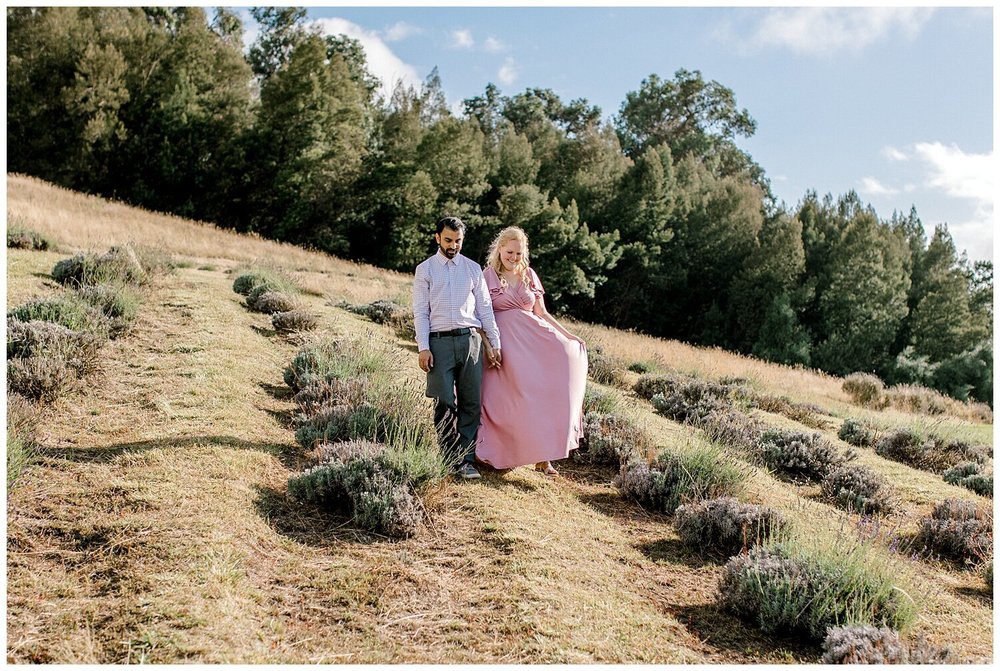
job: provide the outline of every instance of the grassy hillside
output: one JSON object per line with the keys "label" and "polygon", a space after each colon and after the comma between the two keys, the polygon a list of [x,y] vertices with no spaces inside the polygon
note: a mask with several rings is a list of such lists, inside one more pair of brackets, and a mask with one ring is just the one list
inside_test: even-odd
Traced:
{"label": "grassy hillside", "polygon": [[[33,179],[8,175],[8,220],[48,236],[57,246],[49,251],[7,250],[7,306],[61,291],[50,275],[54,263],[80,250],[100,251],[125,240],[170,252],[178,267],[149,286],[132,334],[106,344],[100,369],[82,389],[47,406],[37,432],[37,454],[7,496],[7,662],[390,663],[734,663],[817,662],[819,645],[763,632],[718,606],[716,596],[725,561],[703,557],[680,542],[668,515],[648,511],[619,495],[609,468],[561,462],[562,478],[551,479],[526,468],[487,474],[479,483],[443,482],[426,497],[431,523],[413,539],[391,540],[353,527],[345,517],[290,499],[286,484],[308,458],[294,438],[292,396],[281,375],[302,342],[274,333],[269,316],[248,311],[232,288],[235,268],[260,261],[289,272],[304,291],[301,300],[320,320],[321,333],[381,341],[398,352],[395,375],[421,389],[414,344],[336,305],[388,299],[408,304],[410,277],[62,190]],[[977,573],[942,562],[891,552],[892,538],[913,532],[938,501],[948,497],[992,503],[933,474],[858,449],[860,462],[888,476],[902,498],[900,509],[877,525],[824,503],[815,484],[797,484],[750,466],[745,498],[777,508],[820,542],[851,544],[861,535],[900,577],[920,609],[912,634],[975,661],[992,658],[992,596]],[[837,428],[845,417],[866,418],[885,430],[910,426],[991,446],[993,426],[950,415],[925,416],[896,410],[863,410],[852,404],[837,378],[592,325],[572,324],[592,348],[629,363],[644,362],[706,378],[745,377],[756,391],[818,406],[826,435],[837,444]],[[660,444],[684,451],[707,441],[699,430],[665,419],[629,390],[638,373],[626,373],[613,385],[602,385]],[[756,411],[768,424],[811,430],[784,415]]]}

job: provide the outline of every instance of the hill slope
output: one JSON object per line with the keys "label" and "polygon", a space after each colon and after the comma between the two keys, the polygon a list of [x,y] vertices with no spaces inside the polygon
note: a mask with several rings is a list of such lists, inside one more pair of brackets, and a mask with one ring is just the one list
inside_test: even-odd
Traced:
{"label": "hill slope", "polygon": [[[566,463],[555,481],[527,469],[489,474],[480,483],[445,483],[430,495],[431,525],[413,540],[391,541],[353,528],[341,517],[289,500],[285,483],[305,462],[289,421],[295,408],[281,374],[299,345],[274,333],[269,317],[248,311],[232,289],[233,267],[259,259],[292,271],[327,334],[365,334],[398,347],[398,376],[422,384],[412,344],[334,304],[408,299],[409,277],[68,192],[29,178],[8,176],[8,215],[58,241],[60,252],[8,251],[8,307],[59,289],[48,275],[55,262],[78,249],[100,251],[125,239],[170,251],[181,266],[151,287],[132,335],[107,345],[103,367],[84,390],[53,404],[39,430],[40,455],[8,496],[8,662],[126,662],[293,663],[367,662],[750,663],[819,660],[818,647],[760,633],[714,604],[722,562],[704,559],[681,545],[667,518],[619,498],[610,470]],[[575,325],[591,345],[630,360],[661,360],[671,367],[707,376],[744,375],[765,391],[818,405],[833,419],[864,414],[850,404],[837,379],[594,326]],[[977,576],[934,562],[905,562],[921,587],[922,618],[916,630],[970,658],[992,657],[992,602]],[[788,511],[818,533],[853,534],[858,521],[815,499],[817,487],[792,485],[755,470],[748,497]],[[905,499],[905,510],[890,523],[907,530],[943,497],[980,498],[935,476],[862,451],[861,460],[890,475]],[[653,414],[649,404],[622,393],[623,401],[663,445],[698,442],[697,432]],[[990,443],[992,427],[940,417],[938,430]],[[884,426],[924,423],[924,418],[894,411],[877,414]]]}

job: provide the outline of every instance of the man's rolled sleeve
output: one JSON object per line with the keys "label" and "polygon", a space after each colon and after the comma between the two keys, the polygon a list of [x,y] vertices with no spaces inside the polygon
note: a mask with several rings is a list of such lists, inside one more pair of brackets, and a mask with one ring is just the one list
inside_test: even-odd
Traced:
{"label": "man's rolled sleeve", "polygon": [[429,350],[430,314],[430,279],[426,267],[422,264],[417,267],[413,284],[412,295],[414,322],[418,351]]}

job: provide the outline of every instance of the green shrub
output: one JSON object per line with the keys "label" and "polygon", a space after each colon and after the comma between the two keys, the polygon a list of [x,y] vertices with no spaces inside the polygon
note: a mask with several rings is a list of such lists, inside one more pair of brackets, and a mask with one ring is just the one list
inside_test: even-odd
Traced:
{"label": "green shrub", "polygon": [[423,519],[423,509],[414,493],[408,474],[399,468],[399,462],[389,457],[385,446],[364,440],[325,445],[321,462],[288,481],[289,492],[294,498],[322,505],[350,514],[354,523],[363,528],[393,536],[405,537],[415,535]]}
{"label": "green shrub", "polygon": [[931,555],[963,563],[977,563],[989,556],[992,551],[992,510],[978,507],[975,502],[957,499],[946,499],[936,505],[930,517],[923,518],[915,540],[916,545],[922,547]]}
{"label": "green shrub", "polygon": [[984,497],[993,498],[993,476],[983,473],[974,474],[962,479],[959,484],[969,490]]}
{"label": "green shrub", "polygon": [[876,375],[858,372],[851,374],[844,378],[842,388],[851,398],[853,402],[864,407],[880,409],[885,407],[886,401],[883,397],[884,383]]}
{"label": "green shrub", "polygon": [[304,415],[313,416],[319,413],[326,406],[346,405],[356,407],[364,404],[369,397],[369,382],[366,378],[344,379],[315,379],[300,389],[294,396],[294,400]]}
{"label": "green shrub", "polygon": [[39,233],[21,226],[16,225],[7,229],[7,248],[20,249],[24,249],[34,251],[43,251],[48,250],[53,247],[51,241],[45,236]]}
{"label": "green shrub", "polygon": [[736,495],[742,492],[748,473],[720,450],[705,446],[681,453],[661,451],[650,465],[642,461],[628,463],[623,466],[614,483],[624,497],[631,498],[650,510],[672,513],[682,504],[713,498]]}
{"label": "green shrub", "polygon": [[964,461],[985,462],[991,452],[988,446],[973,445],[963,441],[948,442],[937,436],[925,436],[912,429],[904,428],[887,434],[875,444],[875,452],[883,457],[936,473],[940,473]]}
{"label": "green shrub", "polygon": [[33,357],[47,357],[62,360],[81,377],[94,371],[98,366],[101,341],[97,336],[86,332],[77,332],[52,322],[35,320],[26,323],[9,317],[7,324],[7,359],[21,359]]}
{"label": "green shrub", "polygon": [[619,414],[622,410],[622,405],[618,396],[614,393],[606,392],[595,386],[588,381],[586,385],[583,406],[584,413],[611,414]]}
{"label": "green shrub", "polygon": [[[136,248],[129,244],[111,247],[108,252],[99,255],[80,253],[56,263],[51,273],[52,277],[61,284],[75,286],[108,283],[146,284],[149,279],[149,273],[143,265]],[[154,258],[151,253],[149,258]]]}
{"label": "green shrub", "polygon": [[642,361],[638,361],[631,363],[628,367],[629,371],[641,374],[646,374],[655,369],[655,365]]}
{"label": "green shrub", "polygon": [[823,409],[813,404],[794,402],[786,396],[779,396],[755,393],[747,387],[741,387],[742,394],[751,407],[758,408],[767,412],[777,413],[814,428],[826,428],[827,422],[817,416],[824,414]]}
{"label": "green shrub", "polygon": [[588,351],[588,376],[596,382],[611,385],[620,385],[623,380],[623,373],[626,368],[625,362],[617,357],[607,354],[599,344]]}
{"label": "green shrub", "polygon": [[364,440],[375,441],[385,437],[385,431],[389,418],[380,415],[374,407],[367,405],[356,406],[340,405],[322,406],[319,412],[311,416],[301,416],[296,419],[296,439],[299,444],[308,449],[313,448],[317,443],[356,440]]}
{"label": "green shrub", "polygon": [[666,394],[657,392],[650,400],[658,413],[678,422],[699,422],[709,415],[726,409],[730,404],[728,397],[729,391],[727,387],[710,381],[693,378],[676,385],[672,391]]}
{"label": "green shrub", "polygon": [[275,313],[293,311],[296,307],[294,299],[289,295],[278,291],[268,290],[262,290],[261,286],[252,291],[246,300],[246,304],[251,310],[271,315]]}
{"label": "green shrub", "polygon": [[77,374],[64,358],[56,355],[40,355],[27,358],[16,358],[8,361],[7,374],[7,383],[8,391],[42,402],[53,402],[60,396],[78,387],[79,380]]}
{"label": "green shrub", "polygon": [[82,299],[99,310],[107,320],[109,333],[113,337],[117,337],[129,331],[138,317],[139,312],[140,298],[135,292],[126,286],[121,285],[103,284],[80,286],[76,292]]}
{"label": "green shrub", "polygon": [[869,468],[858,465],[850,465],[838,468],[823,478],[821,490],[824,496],[835,505],[849,511],[867,515],[883,514],[891,512],[896,508],[896,497],[891,487],[885,478]]}
{"label": "green shrub", "polygon": [[17,393],[9,393],[7,397],[7,458],[7,487],[9,492],[25,469],[33,460],[36,452],[35,431],[40,419],[40,413],[38,407],[27,398]]}
{"label": "green shrub", "polygon": [[645,459],[652,446],[652,441],[648,434],[626,416],[619,414],[603,414],[596,412],[587,412],[583,420],[583,430],[578,449],[571,453],[574,460],[586,463],[618,465],[639,459]]}
{"label": "green shrub", "polygon": [[410,309],[391,300],[381,299],[368,304],[354,305],[344,301],[337,306],[353,313],[368,317],[372,321],[379,324],[387,324],[392,323],[400,318],[404,314]]}
{"label": "green shrub", "polygon": [[316,316],[307,312],[299,310],[277,312],[272,315],[272,324],[275,330],[280,333],[294,333],[304,331],[308,331],[316,329],[318,325],[318,320]]}
{"label": "green shrub", "polygon": [[896,408],[910,412],[931,415],[939,415],[948,412],[948,399],[939,392],[920,385],[901,384],[889,388],[886,392],[887,402]]}
{"label": "green shrub", "polygon": [[703,552],[729,556],[735,555],[753,546],[767,542],[787,528],[787,522],[779,512],[769,507],[745,503],[731,497],[722,497],[679,506],[674,515],[674,526],[681,540],[688,546]]}
{"label": "green shrub", "polygon": [[647,374],[640,377],[633,386],[633,390],[638,397],[648,400],[651,400],[655,395],[660,394],[666,396],[672,394],[684,379],[674,374]]}
{"label": "green shrub", "polygon": [[852,445],[862,447],[868,447],[873,444],[875,437],[875,430],[867,423],[861,420],[847,418],[843,422],[838,432],[838,437],[842,440]]}
{"label": "green shrub", "polygon": [[101,312],[75,294],[65,294],[54,297],[34,299],[7,312],[8,320],[12,318],[22,322],[39,321],[53,322],[74,331],[84,331],[104,336],[108,334],[108,325]]}
{"label": "green shrub", "polygon": [[994,554],[991,552],[988,557],[984,561],[980,571],[981,575],[984,581],[986,589],[992,596],[993,592],[993,562]]}
{"label": "green shrub", "polygon": [[843,456],[831,442],[818,433],[807,433],[768,428],[761,437],[760,456],[768,467],[792,477],[802,477],[814,481],[820,481],[833,470],[855,456],[852,452]]}
{"label": "green shrub", "polygon": [[934,647],[921,637],[910,643],[904,642],[896,631],[888,627],[877,627],[870,625],[848,625],[829,628],[823,643],[824,653],[820,661],[824,664],[961,664],[961,660],[947,649]]}
{"label": "green shrub", "polygon": [[371,378],[385,375],[389,365],[386,353],[367,343],[329,339],[325,339],[306,346],[299,352],[284,372],[284,381],[296,392],[315,380],[348,379],[359,377]]}
{"label": "green shrub", "polygon": [[968,461],[960,463],[944,472],[943,477],[944,481],[954,485],[964,487],[978,494],[991,498],[993,497],[993,479],[992,475],[985,473],[983,465],[975,462]]}
{"label": "green shrub", "polygon": [[712,441],[722,446],[738,449],[751,456],[758,457],[762,435],[766,429],[766,424],[737,410],[725,409],[708,414],[700,423],[701,427]]}
{"label": "green shrub", "polygon": [[294,280],[283,271],[275,268],[269,268],[254,266],[237,276],[233,284],[233,291],[244,296],[250,296],[254,291],[260,289],[258,294],[267,291],[275,291],[295,296],[300,291]]}
{"label": "green shrub", "polygon": [[817,641],[824,639],[828,627],[847,624],[886,626],[896,630],[906,629],[916,618],[916,608],[905,592],[894,585],[892,566],[874,557],[868,546],[840,547],[811,546],[787,539],[768,548],[754,547],[747,553],[733,558],[726,564],[719,588],[719,600],[722,606],[741,617],[753,621],[766,633],[802,633]]}

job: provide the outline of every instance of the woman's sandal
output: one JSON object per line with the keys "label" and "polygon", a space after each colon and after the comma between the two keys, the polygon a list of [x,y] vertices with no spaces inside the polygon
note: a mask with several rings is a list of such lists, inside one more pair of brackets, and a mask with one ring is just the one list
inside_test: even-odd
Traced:
{"label": "woman's sandal", "polygon": [[536,470],[543,473],[548,476],[558,476],[559,472],[548,462],[542,462],[534,466]]}

